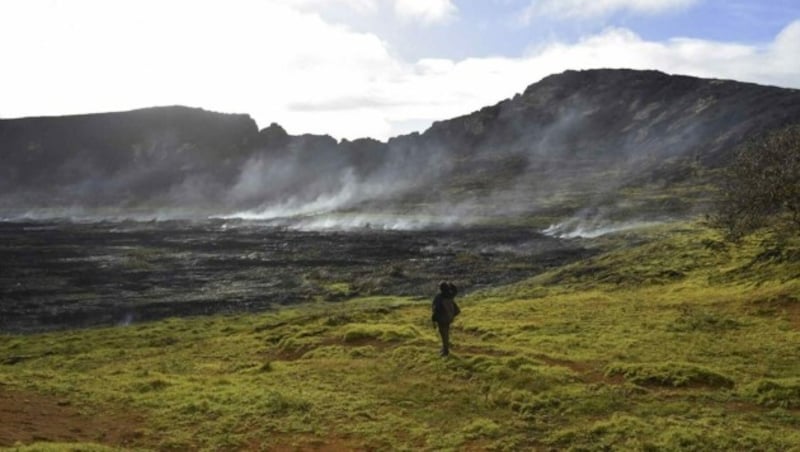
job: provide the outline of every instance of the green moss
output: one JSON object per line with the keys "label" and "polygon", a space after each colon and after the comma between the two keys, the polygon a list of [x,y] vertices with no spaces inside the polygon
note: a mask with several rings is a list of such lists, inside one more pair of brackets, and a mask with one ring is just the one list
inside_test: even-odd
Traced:
{"label": "green moss", "polygon": [[404,325],[380,324],[353,324],[347,326],[343,336],[343,341],[349,343],[372,339],[384,341],[397,341],[409,339],[419,336],[419,332],[415,327]]}
{"label": "green moss", "polygon": [[714,387],[729,388],[734,385],[734,380],[704,367],[683,363],[666,362],[654,364],[613,364],[608,366],[606,374],[610,376],[621,375],[634,384],[677,387],[695,386],[696,385]]}
{"label": "green moss", "polygon": [[479,418],[475,418],[467,425],[462,429],[467,439],[488,438],[497,438],[503,434],[503,428],[491,419]]}
{"label": "green moss", "polygon": [[746,393],[755,399],[759,404],[771,407],[777,407],[789,409],[793,409],[800,408],[800,378],[789,378],[776,380],[770,379],[758,380],[752,384],[747,388]]}
{"label": "green moss", "polygon": [[101,452],[111,452],[118,451],[118,448],[105,446],[99,444],[83,443],[55,442],[38,442],[33,444],[23,445],[17,445],[10,449],[16,452]]}

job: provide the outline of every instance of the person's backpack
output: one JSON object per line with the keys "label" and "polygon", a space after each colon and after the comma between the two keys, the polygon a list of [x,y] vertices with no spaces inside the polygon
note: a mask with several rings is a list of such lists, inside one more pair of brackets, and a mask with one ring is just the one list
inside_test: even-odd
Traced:
{"label": "person's backpack", "polygon": [[458,290],[456,286],[452,283],[448,283],[450,295],[452,299],[454,310],[453,318],[454,318],[459,315],[461,311],[455,300],[455,297],[458,292]]}

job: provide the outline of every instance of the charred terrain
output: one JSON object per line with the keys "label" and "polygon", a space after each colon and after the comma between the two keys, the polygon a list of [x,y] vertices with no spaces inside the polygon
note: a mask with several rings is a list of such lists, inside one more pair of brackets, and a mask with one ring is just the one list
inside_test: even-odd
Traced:
{"label": "charred terrain", "polygon": [[563,241],[523,228],[457,228],[417,231],[295,231],[239,221],[220,220],[208,222],[173,221],[169,222],[76,223],[62,222],[0,223],[0,259],[4,264],[0,273],[0,330],[17,332],[101,325],[120,325],[165,317],[264,310],[279,306],[315,301],[336,302],[361,296],[390,295],[428,298],[439,280],[458,275],[459,282],[471,291],[494,285],[508,283],[591,254],[576,241]]}

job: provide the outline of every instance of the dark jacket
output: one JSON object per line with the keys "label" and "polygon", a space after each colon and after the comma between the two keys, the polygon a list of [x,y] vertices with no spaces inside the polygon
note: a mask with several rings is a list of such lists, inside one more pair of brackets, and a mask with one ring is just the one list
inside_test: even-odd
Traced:
{"label": "dark jacket", "polygon": [[450,285],[450,290],[440,292],[433,300],[432,307],[432,321],[438,323],[449,325],[460,312],[460,310],[454,299],[457,292],[456,286]]}

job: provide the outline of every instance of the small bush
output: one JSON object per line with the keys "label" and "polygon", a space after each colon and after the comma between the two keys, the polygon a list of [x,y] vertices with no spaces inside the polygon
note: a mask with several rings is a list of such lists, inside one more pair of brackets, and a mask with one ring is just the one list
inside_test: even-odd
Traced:
{"label": "small bush", "polygon": [[492,420],[484,418],[476,418],[466,426],[462,430],[467,438],[471,439],[486,438],[496,438],[500,436],[502,432],[501,427]]}
{"label": "small bush", "polygon": [[689,364],[667,362],[663,364],[618,364],[607,367],[606,376],[622,375],[627,380],[638,385],[676,387],[701,386],[731,388],[734,384],[733,380],[709,369]]}
{"label": "small bush", "polygon": [[[570,401],[566,398],[560,397],[560,395],[547,393],[535,395],[531,393],[523,391],[515,391],[511,393],[512,400],[511,405],[512,410],[517,411],[528,417],[534,415],[538,412],[546,412],[557,413],[563,411],[563,406]],[[528,393],[532,396],[527,400],[514,400]]]}
{"label": "small bush", "polygon": [[159,378],[155,378],[144,382],[138,383],[135,386],[136,392],[143,393],[162,390],[171,385],[170,383],[164,380]]}
{"label": "small bush", "polygon": [[352,325],[344,332],[343,341],[347,343],[359,342],[359,341],[372,339],[390,342],[405,340],[419,336],[419,332],[415,328],[408,326],[402,326],[386,324],[359,324]]}
{"label": "small bush", "polygon": [[292,412],[308,412],[311,407],[311,403],[306,400],[286,395],[276,391],[271,391],[266,394],[265,399],[259,404],[259,408],[272,415],[277,415],[282,416],[287,415]]}
{"label": "small bush", "polygon": [[349,343],[361,341],[367,339],[378,339],[381,335],[381,331],[376,329],[357,328],[346,331],[343,337],[344,342],[348,342]]}
{"label": "small bush", "polygon": [[678,332],[718,332],[737,329],[741,327],[741,323],[733,319],[723,317],[709,313],[697,312],[692,310],[686,309],[680,317],[667,327],[667,331]]}
{"label": "small bush", "polygon": [[771,407],[777,407],[789,409],[800,408],[800,379],[796,378],[792,379],[772,380],[760,380],[751,386],[748,391],[756,400],[759,404]]}
{"label": "small bush", "polygon": [[711,224],[723,230],[727,238],[736,240],[768,224],[775,218],[788,217],[794,229],[800,230],[800,124],[771,132],[760,138],[752,140],[740,148],[735,159],[725,171],[720,181],[716,212],[710,216]]}
{"label": "small bush", "polygon": [[342,325],[353,322],[353,318],[349,315],[340,313],[339,314],[335,314],[327,318],[323,323],[327,326],[337,326]]}

